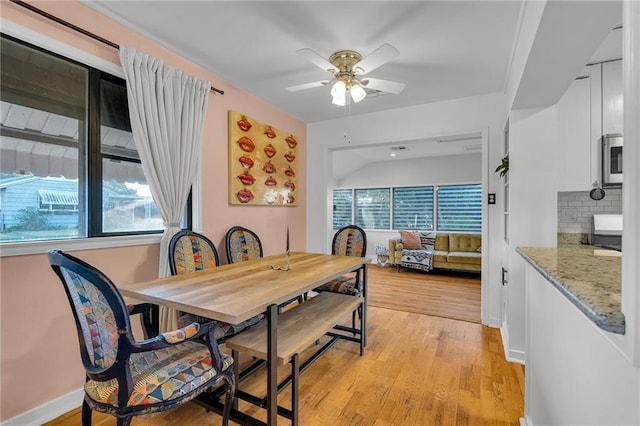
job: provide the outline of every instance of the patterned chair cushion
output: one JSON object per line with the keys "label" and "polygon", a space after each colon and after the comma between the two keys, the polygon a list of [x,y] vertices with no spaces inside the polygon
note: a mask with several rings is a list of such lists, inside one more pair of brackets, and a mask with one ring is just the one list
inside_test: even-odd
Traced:
{"label": "patterned chair cushion", "polygon": [[236,334],[247,328],[260,323],[265,320],[266,317],[262,314],[256,316],[244,321],[239,324],[231,324],[219,321],[215,321],[208,318],[191,314],[183,314],[178,321],[178,327],[183,328],[194,322],[202,324],[214,321],[214,335],[217,340]]}
{"label": "patterned chair cushion", "polygon": [[198,332],[200,328],[200,324],[196,322],[192,322],[192,323],[173,331],[162,333],[161,334],[165,341],[172,344],[180,342],[185,340],[193,336]]}
{"label": "patterned chair cushion", "polygon": [[114,364],[118,347],[118,332],[113,311],[103,294],[90,282],[79,275],[65,268],[61,268],[69,289],[84,337],[85,346],[92,365],[102,368],[108,368]]}
{"label": "patterned chair cushion", "polygon": [[[218,372],[213,368],[208,348],[205,344],[193,341],[188,341],[166,348],[153,351],[132,354],[129,361],[131,370],[134,389],[128,401],[128,406],[146,405],[177,398],[202,385],[215,376]],[[103,382],[90,380],[85,383],[86,394],[92,399],[98,402],[117,406],[118,385],[116,379]],[[223,355],[223,371],[233,364],[233,358]]]}
{"label": "patterned chair cushion", "polygon": [[229,237],[229,251],[232,256],[233,263],[238,262],[251,260],[260,258],[260,243],[256,240],[254,236],[241,230],[237,230]]}
{"label": "patterned chair cushion", "polygon": [[364,249],[364,240],[361,233],[354,229],[346,229],[336,236],[333,251],[336,254],[350,256],[361,256]]}
{"label": "patterned chair cushion", "polygon": [[317,292],[328,291],[338,293],[348,294],[349,295],[360,296],[360,292],[356,285],[355,278],[346,276],[343,276],[322,285],[313,290]]}
{"label": "patterned chair cushion", "polygon": [[176,242],[173,254],[176,271],[177,274],[181,274],[216,267],[215,256],[212,249],[207,243],[196,236],[192,235],[185,235]]}

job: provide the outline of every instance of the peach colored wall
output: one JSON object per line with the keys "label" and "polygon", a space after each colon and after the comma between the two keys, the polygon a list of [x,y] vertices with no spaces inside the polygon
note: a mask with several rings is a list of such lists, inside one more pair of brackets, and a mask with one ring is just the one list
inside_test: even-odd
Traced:
{"label": "peach colored wall", "polygon": [[[217,77],[149,40],[99,14],[81,3],[65,1],[31,2],[49,13],[93,32],[116,43],[131,46],[150,55],[161,58],[168,65],[210,81],[225,92],[224,96],[211,94],[204,127],[202,156],[203,208],[203,230],[220,248],[225,230],[234,225],[244,225],[256,231],[263,241],[266,255],[284,250],[286,225],[290,226],[292,250],[306,249],[306,170],[301,170],[298,176],[300,189],[297,207],[230,206],[227,201],[227,110],[236,110],[298,136],[300,141],[299,164],[306,164],[306,124],[221,80]],[[72,315],[60,284],[48,265],[45,254],[0,258],[1,290],[0,421],[4,421],[82,387],[83,375]],[[97,266],[117,284],[152,278],[157,272],[158,245],[79,251],[74,254]],[[1,17],[112,62],[119,63],[118,54],[116,50],[38,16],[14,4],[2,1]]]}

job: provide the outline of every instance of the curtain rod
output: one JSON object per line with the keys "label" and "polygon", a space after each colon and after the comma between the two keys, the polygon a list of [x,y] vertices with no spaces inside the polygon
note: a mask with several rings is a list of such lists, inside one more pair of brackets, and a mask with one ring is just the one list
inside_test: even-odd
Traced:
{"label": "curtain rod", "polygon": [[[117,44],[100,36],[88,31],[49,13],[37,8],[34,6],[21,0],[11,0],[11,2],[27,9],[37,14],[82,34],[116,49],[121,47]],[[211,86],[211,91],[224,95],[224,91],[215,87]]]}

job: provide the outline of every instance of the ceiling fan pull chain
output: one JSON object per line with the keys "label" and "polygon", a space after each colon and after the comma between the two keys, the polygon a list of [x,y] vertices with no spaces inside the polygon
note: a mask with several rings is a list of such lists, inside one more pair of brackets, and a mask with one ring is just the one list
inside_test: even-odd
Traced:
{"label": "ceiling fan pull chain", "polygon": [[350,132],[350,109],[351,103],[347,98],[347,100],[344,107],[345,115],[345,129],[344,138],[349,145],[351,143]]}

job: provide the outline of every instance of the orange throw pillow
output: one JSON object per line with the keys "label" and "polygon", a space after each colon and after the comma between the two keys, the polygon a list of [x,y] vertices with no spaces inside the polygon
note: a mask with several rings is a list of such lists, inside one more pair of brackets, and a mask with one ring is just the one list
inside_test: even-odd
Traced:
{"label": "orange throw pillow", "polygon": [[422,249],[421,241],[417,232],[413,231],[399,231],[400,233],[401,239],[404,249],[413,250],[417,250]]}

